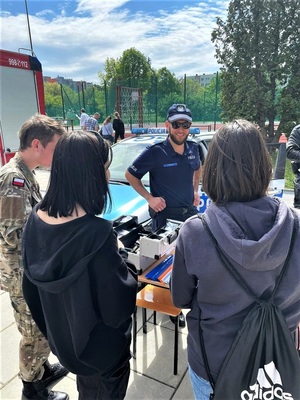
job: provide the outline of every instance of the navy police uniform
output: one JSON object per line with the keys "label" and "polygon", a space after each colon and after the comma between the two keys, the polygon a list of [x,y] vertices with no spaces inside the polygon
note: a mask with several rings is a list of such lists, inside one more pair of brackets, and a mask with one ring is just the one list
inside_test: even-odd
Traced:
{"label": "navy police uniform", "polygon": [[194,199],[193,176],[195,171],[199,169],[200,165],[200,160],[198,146],[195,141],[189,140],[185,141],[184,151],[182,155],[174,151],[167,137],[166,140],[155,144],[145,149],[128,169],[133,176],[140,179],[148,172],[150,173],[150,188],[151,194],[155,197],[164,197],[167,206],[162,212],[156,213],[150,209],[150,214],[153,219],[153,229],[156,230],[165,225],[167,219],[172,219],[182,221],[197,213],[197,208],[193,206]]}

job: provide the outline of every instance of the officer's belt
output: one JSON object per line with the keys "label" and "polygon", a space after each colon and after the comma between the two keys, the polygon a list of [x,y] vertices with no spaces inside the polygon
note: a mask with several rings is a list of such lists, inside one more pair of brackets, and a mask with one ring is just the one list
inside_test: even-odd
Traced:
{"label": "officer's belt", "polygon": [[194,210],[194,207],[179,207],[177,208],[167,207],[162,211],[165,211],[170,214],[181,215],[188,213]]}

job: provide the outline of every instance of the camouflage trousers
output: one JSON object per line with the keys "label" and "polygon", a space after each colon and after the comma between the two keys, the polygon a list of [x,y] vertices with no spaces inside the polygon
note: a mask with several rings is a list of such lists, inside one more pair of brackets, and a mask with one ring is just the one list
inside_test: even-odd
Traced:
{"label": "camouflage trousers", "polygon": [[22,288],[22,269],[18,273],[14,271],[13,285],[6,288],[9,293],[12,306],[17,327],[22,336],[19,347],[19,376],[22,380],[30,382],[38,380],[42,378],[44,371],[43,365],[47,360],[50,353],[50,349],[47,341],[38,328],[32,317],[29,309],[23,297]]}

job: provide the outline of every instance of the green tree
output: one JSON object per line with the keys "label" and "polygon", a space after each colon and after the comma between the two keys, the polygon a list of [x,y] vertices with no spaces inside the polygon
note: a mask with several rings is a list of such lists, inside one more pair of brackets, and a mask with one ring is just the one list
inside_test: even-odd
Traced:
{"label": "green tree", "polygon": [[204,97],[204,92],[205,88],[197,81],[191,78],[187,78],[185,83],[182,79],[182,84],[185,89],[183,87],[182,93],[184,93],[184,89],[186,92],[186,100],[182,99],[181,101],[186,103],[187,107],[191,109],[194,121],[200,121],[204,113],[204,104],[202,100]]}
{"label": "green tree", "polygon": [[298,3],[298,7],[295,12],[293,19],[294,23],[289,28],[289,45],[287,49],[287,68],[289,68],[287,72],[287,79],[283,82],[284,84],[280,94],[280,100],[278,110],[281,116],[280,120],[280,124],[278,128],[279,133],[284,132],[289,134],[295,125],[300,124],[300,67],[299,69],[300,61],[300,36],[299,32],[300,22],[300,7]]}
{"label": "green tree", "polygon": [[145,90],[150,87],[150,77],[152,72],[150,68],[149,61],[141,52],[134,48],[129,49],[124,51],[122,55],[116,64],[116,75],[117,80],[121,79],[124,83],[125,81],[129,87],[140,87]]}
{"label": "green tree", "polygon": [[[191,109],[194,121],[203,121],[203,123],[207,121],[214,121],[216,117],[218,121],[220,116],[221,90],[221,78],[222,77],[218,76],[218,88],[216,78],[214,78],[210,81],[209,85],[203,86],[197,81],[191,78],[187,78],[185,87],[186,93],[186,102],[187,106]],[[217,100],[216,97],[216,91],[217,93]],[[184,84],[184,81],[181,82]]]}
{"label": "green tree", "polygon": [[105,96],[105,104],[106,112],[109,113],[115,109],[116,109],[116,96],[117,86],[126,86],[134,88],[141,88],[146,92],[151,86],[151,75],[153,74],[149,64],[149,61],[141,52],[134,48],[130,48],[123,52],[120,58],[115,59],[111,58],[106,59],[104,67],[104,71],[99,71],[98,75],[102,83]]}
{"label": "green tree", "polygon": [[[293,31],[299,32],[299,27],[293,19],[295,14],[299,14],[300,0],[233,0],[229,3],[227,22],[217,17],[217,28],[212,31],[212,40],[215,45],[217,61],[222,65],[223,76],[222,105],[223,110],[222,117],[226,120],[241,117],[250,119],[257,123],[265,134],[269,134],[270,138],[274,138],[274,123],[278,108],[276,92],[278,84],[287,82],[291,68],[288,64],[293,61],[289,56],[290,39]],[[268,124],[268,133],[266,128]]]}
{"label": "green tree", "polygon": [[124,51],[120,58],[115,59],[111,58],[106,59],[104,66],[104,71],[99,71],[98,75],[107,94],[107,102],[109,105],[116,104],[116,89],[117,85],[141,88],[143,92],[143,100],[145,121],[149,123],[155,121],[155,113],[157,110],[159,119],[161,121],[165,120],[166,110],[172,102],[180,101],[181,93],[180,81],[166,67],[156,70],[151,67],[151,60],[135,48],[131,48]]}
{"label": "green tree", "polygon": [[47,115],[54,117],[60,117],[69,120],[73,119],[74,125],[78,125],[79,121],[78,117],[80,114],[80,108],[85,107],[87,113],[92,114],[96,111],[100,112],[102,121],[106,115],[105,100],[104,92],[100,85],[86,84],[79,87],[75,84],[73,88],[67,85],[63,85],[56,83],[44,82],[44,87],[46,110]]}
{"label": "green tree", "polygon": [[[166,111],[170,106],[173,102],[177,102],[181,95],[180,83],[173,73],[172,73],[165,67],[164,67],[160,69],[159,68],[156,74],[155,89],[157,89],[158,105],[158,114],[160,122],[166,120]],[[171,96],[172,100],[169,100]]]}
{"label": "green tree", "polygon": [[101,115],[100,122],[106,117],[105,100],[104,91],[100,86],[101,85],[88,84],[84,91],[85,104],[86,112],[89,114],[93,114],[98,111]]}
{"label": "green tree", "polygon": [[99,72],[98,75],[100,79],[100,81],[104,82],[104,81],[108,84],[110,84],[114,78],[116,80],[118,79],[117,74],[117,68],[118,58],[117,60],[113,58],[107,58],[104,64],[104,68],[105,72]]}
{"label": "green tree", "polygon": [[78,97],[74,89],[66,85],[61,84],[60,86],[62,99],[64,117],[67,119],[74,119],[76,113],[79,113],[80,108],[78,104]]}
{"label": "green tree", "polygon": [[47,115],[51,117],[63,117],[62,108],[62,104],[61,89],[59,84],[55,83],[45,82],[44,85],[45,102]]}
{"label": "green tree", "polygon": [[175,77],[174,73],[171,73],[165,66],[157,71],[157,78],[160,95],[162,97],[171,93],[175,93],[180,94],[181,92],[179,80]]}

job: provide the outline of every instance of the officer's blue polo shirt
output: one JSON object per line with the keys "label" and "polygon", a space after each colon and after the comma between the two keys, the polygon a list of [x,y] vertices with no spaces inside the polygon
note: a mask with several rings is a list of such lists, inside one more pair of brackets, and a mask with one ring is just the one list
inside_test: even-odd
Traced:
{"label": "officer's blue polo shirt", "polygon": [[131,174],[140,180],[148,171],[150,176],[150,190],[152,195],[156,197],[164,197],[167,207],[189,207],[193,205],[194,198],[193,179],[194,171],[198,170],[200,166],[200,161],[198,147],[196,142],[189,140],[186,141],[184,151],[182,155],[175,152],[168,139],[148,147],[142,152],[128,169]]}

